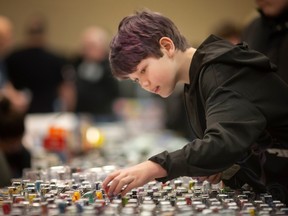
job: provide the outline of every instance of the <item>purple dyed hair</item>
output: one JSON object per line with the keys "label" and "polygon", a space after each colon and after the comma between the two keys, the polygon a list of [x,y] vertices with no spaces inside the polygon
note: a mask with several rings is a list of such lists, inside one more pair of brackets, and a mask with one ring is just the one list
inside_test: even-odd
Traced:
{"label": "purple dyed hair", "polygon": [[145,10],[123,18],[119,25],[117,34],[115,35],[110,44],[110,55],[109,57],[112,73],[117,79],[127,79],[129,74],[135,72],[137,66],[144,58],[153,57],[159,58],[163,56],[163,54],[160,49],[159,40],[163,37],[168,37],[173,40],[176,49],[183,51],[185,51],[189,46],[185,37],[181,35],[175,24],[168,18],[158,13]]}

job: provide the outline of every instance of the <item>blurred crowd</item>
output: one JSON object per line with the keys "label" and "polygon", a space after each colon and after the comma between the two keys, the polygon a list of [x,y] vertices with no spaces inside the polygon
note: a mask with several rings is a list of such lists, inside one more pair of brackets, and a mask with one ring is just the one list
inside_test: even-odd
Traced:
{"label": "blurred crowd", "polygon": [[[29,153],[24,147],[21,140],[25,131],[24,121],[26,114],[62,112],[83,113],[91,115],[98,121],[116,121],[117,117],[114,104],[119,98],[128,97],[138,97],[143,95],[137,91],[137,87],[128,84],[124,86],[112,77],[109,64],[109,43],[110,35],[104,28],[96,25],[90,26],[83,30],[77,54],[68,57],[50,48],[47,33],[49,29],[49,24],[43,16],[34,16],[29,19],[25,28],[25,43],[16,45],[13,41],[13,24],[9,18],[0,15],[0,168],[8,178],[1,178],[0,186],[7,185],[7,179],[21,176],[23,168],[31,166]],[[287,59],[288,49],[288,0],[255,0],[259,15],[246,26],[223,21],[210,32],[235,44],[245,41],[250,47],[267,55],[278,68],[278,73],[288,84],[288,63]],[[175,93],[166,100],[163,112],[170,113],[165,116],[165,127],[189,139],[193,137],[186,119],[181,93]],[[15,162],[14,157],[20,158]],[[151,98],[156,96],[147,95]]]}

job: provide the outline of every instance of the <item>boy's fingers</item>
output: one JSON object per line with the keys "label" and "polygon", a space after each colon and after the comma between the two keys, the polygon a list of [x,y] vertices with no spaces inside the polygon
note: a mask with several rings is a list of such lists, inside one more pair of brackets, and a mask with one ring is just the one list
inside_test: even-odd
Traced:
{"label": "boy's fingers", "polygon": [[208,182],[213,183],[211,184],[216,184],[220,182],[221,178],[221,175],[223,174],[219,173],[208,177]]}
{"label": "boy's fingers", "polygon": [[202,177],[198,177],[197,180],[201,182],[202,182],[208,179],[208,177],[204,176]]}
{"label": "boy's fingers", "polygon": [[111,180],[112,180],[118,175],[118,171],[111,173],[104,179],[104,180],[102,184],[103,186],[107,186]]}
{"label": "boy's fingers", "polygon": [[132,186],[130,185],[133,181],[133,178],[128,176],[125,176],[127,177],[123,177],[118,183],[117,186],[114,191],[114,193],[118,194],[120,193],[122,194],[124,190],[128,191],[128,189]]}
{"label": "boy's fingers", "polygon": [[113,188],[113,183],[115,179],[115,176],[116,178],[119,174],[118,170],[117,172],[114,172],[108,175],[103,182],[102,185],[106,191],[106,193],[111,193],[109,194],[113,193],[113,192],[115,185]]}
{"label": "boy's fingers", "polygon": [[133,186],[132,188],[131,183],[129,184],[125,187],[121,193],[121,196],[125,196],[125,194],[129,192],[129,191],[133,189]]}

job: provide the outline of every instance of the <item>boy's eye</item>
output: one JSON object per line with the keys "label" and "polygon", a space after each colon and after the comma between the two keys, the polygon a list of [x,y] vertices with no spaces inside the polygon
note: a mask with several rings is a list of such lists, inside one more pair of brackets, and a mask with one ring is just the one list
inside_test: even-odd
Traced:
{"label": "boy's eye", "polygon": [[145,69],[143,69],[139,72],[142,74],[146,73],[145,72]]}
{"label": "boy's eye", "polygon": [[139,83],[139,79],[137,78],[136,77],[133,81],[136,83]]}

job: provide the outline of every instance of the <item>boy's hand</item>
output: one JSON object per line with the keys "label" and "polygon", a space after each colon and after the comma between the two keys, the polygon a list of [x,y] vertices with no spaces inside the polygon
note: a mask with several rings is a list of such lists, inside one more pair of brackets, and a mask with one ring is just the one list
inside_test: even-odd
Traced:
{"label": "boy's hand", "polygon": [[210,176],[199,177],[198,179],[201,181],[205,181],[205,180],[212,184],[216,184],[220,182],[221,180],[222,173],[218,173]]}
{"label": "boy's hand", "polygon": [[159,165],[158,164],[151,161],[146,161],[144,162],[139,164],[131,167],[115,171],[109,174],[105,180],[103,182],[103,186],[105,189],[108,196],[115,196],[119,194],[120,192],[122,196],[123,196],[132,189],[143,185],[155,179],[156,178],[164,177],[167,175],[166,170],[165,170]]}

